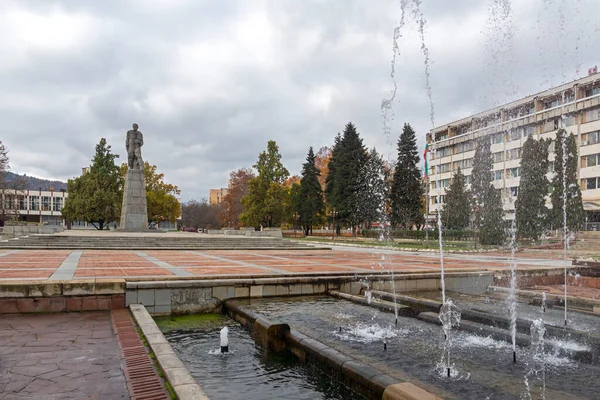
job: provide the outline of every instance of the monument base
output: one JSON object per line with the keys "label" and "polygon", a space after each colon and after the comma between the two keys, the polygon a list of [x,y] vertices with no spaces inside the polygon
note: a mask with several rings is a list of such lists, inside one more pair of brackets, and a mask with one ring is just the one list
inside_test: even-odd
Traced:
{"label": "monument base", "polygon": [[139,170],[129,169],[126,175],[124,189],[123,198],[119,231],[132,232],[148,232],[147,202],[146,197],[144,170]]}

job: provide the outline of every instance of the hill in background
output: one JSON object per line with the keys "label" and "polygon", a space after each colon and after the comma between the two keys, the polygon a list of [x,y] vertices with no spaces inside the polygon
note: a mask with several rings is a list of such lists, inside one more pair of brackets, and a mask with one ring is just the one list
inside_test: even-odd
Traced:
{"label": "hill in background", "polygon": [[62,189],[67,190],[67,182],[43,179],[25,175],[20,175],[9,172],[7,176],[7,182],[10,182],[19,177],[26,179],[27,183],[25,189],[32,190],[39,190],[41,187],[41,190],[46,191],[50,190],[51,187],[53,187],[55,192],[58,192]]}

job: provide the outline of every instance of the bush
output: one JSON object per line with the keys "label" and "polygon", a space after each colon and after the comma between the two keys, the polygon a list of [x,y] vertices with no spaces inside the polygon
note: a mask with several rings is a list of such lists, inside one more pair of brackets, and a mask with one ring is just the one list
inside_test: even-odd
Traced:
{"label": "bush", "polygon": [[[443,230],[443,239],[449,241],[458,241],[473,240],[475,237],[475,233],[470,230]],[[424,240],[426,239],[426,230],[397,230],[391,232],[391,237],[395,239],[401,239]],[[380,237],[382,231],[378,230],[363,230],[363,237],[376,239]],[[438,230],[429,231],[429,238],[435,240],[438,236]]]}

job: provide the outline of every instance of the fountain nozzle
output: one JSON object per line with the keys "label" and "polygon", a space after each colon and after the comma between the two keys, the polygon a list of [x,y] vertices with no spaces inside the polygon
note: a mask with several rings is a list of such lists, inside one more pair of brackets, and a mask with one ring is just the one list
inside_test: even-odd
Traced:
{"label": "fountain nozzle", "polygon": [[225,327],[221,329],[220,334],[220,343],[221,353],[228,353],[228,329],[229,328]]}
{"label": "fountain nozzle", "polygon": [[384,342],[384,351],[388,350],[387,349],[387,344],[388,343]]}
{"label": "fountain nozzle", "polygon": [[339,331],[341,334],[342,330],[342,327],[339,327]]}
{"label": "fountain nozzle", "polygon": [[513,363],[516,364],[517,360],[516,355],[516,351],[513,351]]}
{"label": "fountain nozzle", "polygon": [[398,318],[396,318],[395,321],[395,326],[399,325],[398,324]]}
{"label": "fountain nozzle", "polygon": [[451,369],[449,366],[447,369],[447,375],[449,379],[451,376]]}

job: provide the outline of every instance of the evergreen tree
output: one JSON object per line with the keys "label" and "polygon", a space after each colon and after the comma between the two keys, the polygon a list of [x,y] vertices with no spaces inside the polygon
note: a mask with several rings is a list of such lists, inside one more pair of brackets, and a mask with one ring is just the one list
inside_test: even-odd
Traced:
{"label": "evergreen tree", "polygon": [[500,191],[499,189],[495,189],[492,184],[488,184],[488,189],[485,193],[485,202],[482,206],[482,220],[481,229],[479,232],[479,242],[484,245],[500,245],[506,240],[506,232],[504,226],[502,201]]}
{"label": "evergreen tree", "polygon": [[554,143],[555,161],[554,169],[556,173],[552,180],[552,189],[551,200],[552,204],[551,221],[554,228],[563,227],[564,223],[563,176],[563,140],[566,148],[566,160],[564,158],[566,174],[567,202],[567,228],[571,231],[577,231],[581,229],[585,220],[585,216],[582,199],[581,190],[577,180],[577,149],[576,140],[573,134],[567,136],[567,132],[563,129],[559,129],[556,134],[556,139]]}
{"label": "evergreen tree", "polygon": [[323,195],[319,179],[320,173],[315,164],[315,157],[312,146],[310,147],[305,163],[303,164],[302,177],[300,185],[299,202],[299,207],[300,221],[303,226],[306,236],[312,234],[312,227],[320,221],[324,208]]}
{"label": "evergreen tree", "polygon": [[402,132],[398,141],[398,158],[394,173],[393,181],[390,195],[391,221],[392,226],[396,227],[400,226],[405,229],[409,229],[414,224],[418,224],[422,221],[423,216],[420,210],[421,198],[423,194],[423,188],[421,184],[421,174],[418,165],[420,159],[418,155],[417,149],[415,132],[409,124],[405,123]]}
{"label": "evergreen tree", "polygon": [[360,220],[364,225],[364,229],[369,229],[372,223],[380,220],[384,207],[384,201],[387,197],[387,185],[385,179],[385,162],[380,154],[373,148],[368,154],[367,161],[362,170],[357,193],[356,210]]}
{"label": "evergreen tree", "polygon": [[335,208],[338,214],[336,220],[341,224],[346,224],[354,229],[361,221],[356,207],[357,195],[359,189],[361,176],[361,171],[367,160],[367,153],[362,141],[354,125],[351,122],[346,125],[342,138],[336,137],[336,141],[331,159],[328,165],[329,171],[328,178],[326,182],[326,190],[327,200],[331,209]]}
{"label": "evergreen tree", "polygon": [[249,193],[242,198],[242,202],[244,210],[240,218],[246,225],[258,227],[262,225],[267,227],[280,226],[284,216],[285,207],[288,201],[288,191],[284,184],[289,175],[288,171],[281,162],[281,155],[278,147],[275,141],[268,141],[267,150],[261,153],[257,162],[253,167],[257,170],[258,174],[255,178],[250,179],[249,184]]}
{"label": "evergreen tree", "polygon": [[546,174],[548,171],[548,152],[549,140],[536,140],[530,135],[522,147],[521,174],[518,196],[515,205],[517,231],[520,237],[524,237],[536,239],[542,234],[546,226],[548,215],[545,196],[547,195],[549,184]]}
{"label": "evergreen tree", "polygon": [[504,227],[502,199],[499,190],[495,189],[492,183],[492,171],[493,163],[491,151],[491,142],[489,136],[485,136],[478,139],[473,161],[473,167],[471,177],[471,204],[474,217],[474,227],[478,234],[478,239],[481,244],[488,245],[499,245],[504,242],[506,234]]}
{"label": "evergreen tree", "polygon": [[102,138],[96,146],[96,151],[89,171],[79,177],[69,180],[67,184],[69,195],[66,199],[62,212],[66,219],[72,221],[85,221],[94,225],[97,229],[102,230],[111,222],[115,222],[119,219],[122,200],[123,179],[121,175],[120,168],[114,161],[119,156],[111,152],[111,146],[107,144],[106,139]]}
{"label": "evergreen tree", "polygon": [[483,214],[483,207],[490,190],[490,183],[492,179],[492,171],[493,163],[491,151],[491,142],[489,137],[484,136],[478,139],[476,149],[473,160],[473,167],[471,177],[472,208],[474,216],[474,227],[476,231],[482,230]]}
{"label": "evergreen tree", "polygon": [[466,188],[465,176],[461,172],[460,168],[458,168],[453,177],[450,186],[446,192],[446,200],[442,212],[442,220],[446,228],[459,230],[466,229],[469,224],[470,213],[469,194]]}

